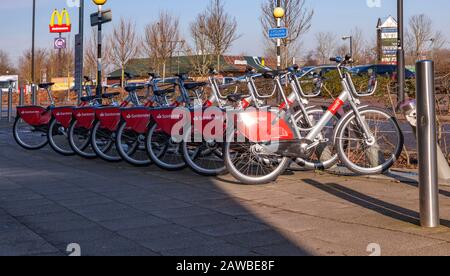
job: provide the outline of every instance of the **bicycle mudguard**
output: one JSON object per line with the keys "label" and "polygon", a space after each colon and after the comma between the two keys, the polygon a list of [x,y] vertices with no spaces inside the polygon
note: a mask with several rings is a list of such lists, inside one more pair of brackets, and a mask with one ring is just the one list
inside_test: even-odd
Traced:
{"label": "bicycle mudguard", "polygon": [[95,120],[95,107],[82,107],[78,108],[74,108],[72,114],[73,112],[73,118],[77,120],[77,126],[75,127],[80,128],[91,129]]}
{"label": "bicycle mudguard", "polygon": [[296,140],[296,136],[289,124],[284,118],[280,118],[277,112],[264,110],[250,109],[252,110],[245,110],[237,113],[236,124],[236,129],[238,130],[238,134],[242,135],[252,142],[288,141]]}
{"label": "bicycle mudguard", "polygon": [[51,117],[51,110],[38,106],[18,106],[17,109],[17,113],[19,117],[23,119],[26,123],[32,126],[38,126],[47,125],[50,123]]}
{"label": "bicycle mudguard", "polygon": [[120,107],[103,107],[95,109],[95,115],[96,119],[100,121],[100,128],[102,129],[106,129],[112,131],[116,131],[121,119],[121,112]]}
{"label": "bicycle mudguard", "polygon": [[[172,107],[167,108],[161,108],[151,109],[150,112],[153,119],[156,123],[160,129],[160,130],[169,135],[172,135],[172,132],[175,126],[184,124],[184,119],[187,114],[186,109],[180,109]],[[184,128],[182,127],[179,129],[181,130]],[[178,133],[181,134],[183,133]]]}
{"label": "bicycle mudguard", "polygon": [[52,109],[52,115],[58,123],[59,123],[65,128],[69,128],[72,118],[73,111],[74,107],[66,106],[68,107],[57,107]]}
{"label": "bicycle mudguard", "polygon": [[133,108],[127,108],[121,109],[121,115],[122,119],[126,122],[127,126],[126,125],[127,130],[132,130],[137,133],[140,134],[145,134],[147,131],[151,118],[151,112],[149,108],[143,107],[137,107]]}

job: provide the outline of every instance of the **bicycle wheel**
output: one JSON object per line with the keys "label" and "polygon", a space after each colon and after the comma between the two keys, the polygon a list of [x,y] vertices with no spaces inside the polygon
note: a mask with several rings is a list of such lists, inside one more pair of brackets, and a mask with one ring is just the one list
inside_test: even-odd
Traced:
{"label": "bicycle wheel", "polygon": [[91,137],[91,145],[93,149],[97,156],[104,160],[108,162],[119,162],[123,160],[116,149],[116,142],[115,144],[116,137],[116,133],[108,129],[101,128],[101,121],[96,121],[92,130]]}
{"label": "bicycle wheel", "polygon": [[[382,109],[371,107],[360,108],[361,123],[354,114],[344,119],[336,133],[336,145],[339,157],[346,167],[355,173],[363,175],[370,175],[383,173],[392,167],[401,154],[404,142],[404,138],[398,123],[394,117]],[[373,140],[368,139],[365,135],[363,129],[363,125],[367,128],[373,136]]]}
{"label": "bicycle wheel", "polygon": [[67,156],[71,156],[75,155],[75,153],[70,146],[68,138],[68,129],[64,128],[57,120],[53,118],[50,123],[47,135],[48,135],[48,138],[49,144],[54,151],[62,155]]}
{"label": "bicycle wheel", "polygon": [[177,171],[186,168],[187,164],[183,159],[181,147],[181,143],[175,143],[171,136],[159,130],[157,125],[155,123],[149,130],[146,137],[146,147],[150,158],[153,162],[157,166],[162,169],[170,171]]}
{"label": "bicycle wheel", "polygon": [[243,143],[237,143],[225,142],[223,152],[225,165],[230,174],[239,181],[245,184],[257,185],[258,184],[266,184],[275,181],[286,169],[290,163],[290,159],[276,154],[264,153],[263,147],[256,143],[247,142]]}
{"label": "bicycle wheel", "polygon": [[144,167],[153,164],[149,157],[145,145],[145,135],[134,132],[136,131],[126,129],[127,124],[124,120],[120,125],[117,131],[116,138],[116,148],[121,158],[130,164],[134,166]]}
{"label": "bicycle wheel", "polygon": [[13,136],[17,144],[23,148],[29,150],[38,150],[44,147],[48,144],[47,129],[49,127],[45,126],[35,127],[28,124],[21,118],[18,116],[15,120],[13,128]]}
{"label": "bicycle wheel", "polygon": [[[323,170],[331,168],[338,163],[339,159],[333,139],[333,132],[340,118],[340,115],[335,115],[329,123],[323,129],[320,137],[323,141],[318,144],[310,158],[306,159],[298,158],[294,161],[300,166],[309,170]],[[313,108],[306,111],[309,119],[309,123],[306,119],[303,112],[299,111],[294,115],[296,122],[299,127],[303,137],[305,137],[326,112],[328,108]]]}
{"label": "bicycle wheel", "polygon": [[90,144],[91,130],[86,128],[78,127],[77,120],[73,120],[70,125],[68,133],[70,146],[75,153],[80,156],[87,159],[93,159],[97,158],[97,154],[93,150]]}
{"label": "bicycle wheel", "polygon": [[185,136],[182,143],[181,142],[183,156],[184,160],[189,167],[196,173],[205,176],[216,176],[225,174],[227,171],[223,158],[223,145],[214,141],[210,141],[194,142],[192,138],[191,131],[188,131],[188,135]]}

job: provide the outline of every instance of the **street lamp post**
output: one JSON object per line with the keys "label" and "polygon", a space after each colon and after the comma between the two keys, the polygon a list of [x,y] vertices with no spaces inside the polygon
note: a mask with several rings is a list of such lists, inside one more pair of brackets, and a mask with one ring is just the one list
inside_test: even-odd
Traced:
{"label": "street lamp post", "polygon": [[96,95],[101,98],[102,94],[102,23],[101,25],[102,17],[102,7],[105,3],[106,5],[107,0],[92,0],[98,7],[98,20],[99,24],[97,25],[98,27],[98,36],[97,40],[98,44],[97,55],[97,64],[98,68],[97,77],[97,82]]}
{"label": "street lamp post", "polygon": [[350,55],[353,59],[353,36],[346,36],[342,37],[343,40],[346,41],[344,40],[349,40],[350,44]]}
{"label": "street lamp post", "polygon": [[31,60],[31,82],[32,96],[33,94],[32,101],[34,105],[35,103],[35,96],[34,98],[35,93],[35,89],[34,85],[35,81],[35,29],[36,9],[36,0],[33,0],[32,17],[32,41]]}
{"label": "street lamp post", "polygon": [[435,43],[436,39],[435,38],[431,38],[430,40],[431,52],[431,59],[434,60],[435,52]]}
{"label": "street lamp post", "polygon": [[397,99],[398,97],[397,104],[398,109],[402,105],[405,100],[405,62],[404,39],[404,19],[403,4],[403,0],[397,0],[398,33],[397,64],[397,74],[398,82]]}

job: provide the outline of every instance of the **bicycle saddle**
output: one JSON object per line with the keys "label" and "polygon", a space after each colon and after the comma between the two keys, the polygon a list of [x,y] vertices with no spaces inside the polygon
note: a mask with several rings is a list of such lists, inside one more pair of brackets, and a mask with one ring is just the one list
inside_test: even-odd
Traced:
{"label": "bicycle saddle", "polygon": [[47,89],[54,85],[56,83],[50,82],[46,83],[42,83],[38,84],[38,87],[42,89]]}
{"label": "bicycle saddle", "polygon": [[102,94],[102,98],[105,99],[111,99],[115,97],[120,95],[120,92],[116,92],[114,93],[110,93]]}
{"label": "bicycle saddle", "polygon": [[286,71],[292,72],[293,73],[298,71],[300,67],[298,66],[300,65],[295,64],[291,66],[289,67],[288,67]]}
{"label": "bicycle saddle", "polygon": [[215,68],[211,67],[209,69],[209,75],[218,75],[219,73]]}
{"label": "bicycle saddle", "polygon": [[81,96],[80,101],[85,102],[89,102],[100,98],[96,96],[85,96],[83,97],[82,98]]}
{"label": "bicycle saddle", "polygon": [[245,74],[254,74],[258,72],[252,67],[248,66],[245,71]]}
{"label": "bicycle saddle", "polygon": [[152,79],[157,79],[161,77],[157,74],[152,72],[150,72],[149,71],[148,76],[154,78]]}
{"label": "bicycle saddle", "polygon": [[249,97],[249,95],[239,94],[231,94],[227,96],[227,100],[228,100],[235,103],[238,102],[239,102],[248,97]]}
{"label": "bicycle saddle", "polygon": [[164,96],[168,94],[176,92],[174,88],[170,88],[168,89],[163,89],[155,90],[154,93],[156,96]]}
{"label": "bicycle saddle", "polygon": [[186,88],[188,90],[192,90],[197,88],[206,86],[208,84],[205,82],[190,82],[192,83],[188,83],[184,84],[184,88]]}
{"label": "bicycle saddle", "polygon": [[286,72],[284,71],[267,71],[263,73],[263,77],[268,79],[271,78],[273,79],[274,78],[278,76],[280,76],[286,74]]}
{"label": "bicycle saddle", "polygon": [[137,90],[143,89],[147,86],[143,85],[129,85],[124,88],[126,92],[133,92]]}
{"label": "bicycle saddle", "polygon": [[126,79],[130,79],[134,78],[134,75],[131,74],[127,72],[125,72],[124,75]]}
{"label": "bicycle saddle", "polygon": [[183,80],[188,80],[188,75],[185,73],[181,73],[179,74],[175,74],[175,76]]}

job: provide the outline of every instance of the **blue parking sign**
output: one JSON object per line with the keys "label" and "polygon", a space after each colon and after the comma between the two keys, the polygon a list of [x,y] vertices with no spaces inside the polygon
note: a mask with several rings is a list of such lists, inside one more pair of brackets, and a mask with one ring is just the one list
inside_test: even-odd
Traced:
{"label": "blue parking sign", "polygon": [[288,37],[288,29],[286,28],[272,28],[274,29],[269,29],[269,38],[272,39],[283,39]]}

